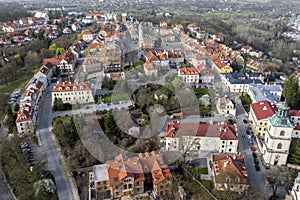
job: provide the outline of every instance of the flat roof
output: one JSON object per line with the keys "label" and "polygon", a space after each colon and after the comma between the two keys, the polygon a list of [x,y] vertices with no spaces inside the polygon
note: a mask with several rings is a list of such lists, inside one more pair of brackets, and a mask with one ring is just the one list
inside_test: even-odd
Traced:
{"label": "flat roof", "polygon": [[95,165],[93,166],[94,178],[95,182],[100,182],[107,181],[109,180],[106,164],[101,164],[99,165]]}

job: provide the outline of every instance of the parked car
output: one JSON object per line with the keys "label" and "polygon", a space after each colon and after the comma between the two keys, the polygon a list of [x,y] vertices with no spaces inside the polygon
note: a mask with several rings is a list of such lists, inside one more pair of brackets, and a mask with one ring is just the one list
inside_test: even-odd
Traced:
{"label": "parked car", "polygon": [[257,155],[254,151],[252,154],[253,158],[257,158]]}
{"label": "parked car", "polygon": [[247,119],[243,119],[243,123],[246,124],[248,123]]}
{"label": "parked car", "polygon": [[255,165],[255,167],[256,171],[260,171],[260,166],[259,165]]}
{"label": "parked car", "polygon": [[259,163],[258,159],[256,158],[254,158],[254,161],[255,165],[258,165]]}
{"label": "parked car", "polygon": [[253,144],[252,140],[248,140],[248,144],[251,145]]}
{"label": "parked car", "polygon": [[255,152],[255,147],[251,146],[250,148],[252,152]]}

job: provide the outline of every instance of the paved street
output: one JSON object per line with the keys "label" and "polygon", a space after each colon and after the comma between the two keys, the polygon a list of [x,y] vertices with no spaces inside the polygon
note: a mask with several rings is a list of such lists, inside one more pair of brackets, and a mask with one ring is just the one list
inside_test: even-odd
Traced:
{"label": "paved street", "polygon": [[[54,176],[57,189],[58,196],[60,200],[69,200],[74,199],[72,193],[70,184],[68,180],[65,176],[61,162],[61,158],[58,153],[54,146],[52,138],[52,132],[50,131],[52,118],[51,114],[51,95],[45,95],[49,97],[44,96],[41,101],[40,106],[39,116],[38,123],[38,136],[47,157],[47,161],[48,168],[53,176]],[[49,90],[53,88],[50,85],[48,89]]]}

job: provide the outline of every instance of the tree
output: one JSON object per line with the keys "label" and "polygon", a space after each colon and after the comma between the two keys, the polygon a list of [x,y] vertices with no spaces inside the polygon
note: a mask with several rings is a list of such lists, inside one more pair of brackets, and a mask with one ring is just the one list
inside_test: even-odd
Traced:
{"label": "tree", "polygon": [[295,74],[291,74],[285,82],[284,89],[283,88],[282,94],[285,99],[285,100],[287,103],[291,108],[292,109],[300,109],[300,95],[298,83],[298,78]]}
{"label": "tree", "polygon": [[53,110],[55,111],[59,111],[64,110],[64,104],[61,98],[59,98],[55,97],[54,101]]}
{"label": "tree", "polygon": [[176,90],[181,89],[183,87],[183,83],[181,79],[180,79],[177,75],[173,81],[173,85]]}
{"label": "tree", "polygon": [[16,115],[17,114],[13,113],[11,106],[7,106],[6,109],[6,116],[7,114],[6,123],[7,127],[8,125],[9,133],[11,133],[15,132],[16,128],[15,119],[16,121]]}
{"label": "tree", "polygon": [[57,45],[54,43],[49,46],[49,50],[54,54],[56,53]]}
{"label": "tree", "polygon": [[300,162],[300,140],[298,139],[293,139],[290,150],[290,152],[289,156],[288,161],[294,164],[298,164],[299,166]]}
{"label": "tree", "polygon": [[35,67],[41,63],[41,60],[37,52],[29,51],[26,56],[24,60],[25,60],[25,67],[30,68],[30,67],[34,69]]}

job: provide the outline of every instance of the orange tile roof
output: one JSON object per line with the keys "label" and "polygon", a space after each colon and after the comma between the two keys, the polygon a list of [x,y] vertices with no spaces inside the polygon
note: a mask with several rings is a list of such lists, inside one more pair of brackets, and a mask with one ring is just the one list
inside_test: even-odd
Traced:
{"label": "orange tile roof", "polygon": [[59,92],[74,91],[87,90],[91,90],[91,88],[84,82],[58,82],[53,89],[52,92]]}
{"label": "orange tile roof", "polygon": [[226,123],[222,124],[193,124],[187,123],[171,122],[166,124],[166,137],[176,137],[189,136],[210,137],[218,137],[222,140],[238,140],[237,135],[238,134],[237,127],[236,125],[230,125]]}
{"label": "orange tile roof", "polygon": [[300,110],[290,110],[289,112],[290,116],[296,116],[300,117]]}
{"label": "orange tile roof", "polygon": [[34,109],[30,106],[26,104],[24,104],[19,110],[17,114],[16,123],[24,122],[27,121],[31,121],[33,118],[34,113]]}
{"label": "orange tile roof", "polygon": [[148,60],[144,63],[144,67],[148,70],[154,70],[157,68]]}
{"label": "orange tile roof", "polygon": [[218,59],[214,60],[214,62],[219,69],[221,69],[227,66],[227,64]]}
{"label": "orange tile roof", "polygon": [[130,157],[125,156],[122,154],[116,156],[115,160],[110,160],[106,162],[107,166],[108,173],[109,179],[109,184],[112,186],[116,186],[120,184],[122,180],[128,177],[133,177],[135,182],[145,181],[145,174],[151,173],[153,180],[153,184],[157,185],[166,179],[170,178],[172,176],[169,169],[167,165],[165,165],[162,156],[153,151],[154,152],[147,152],[138,154],[138,156]]}
{"label": "orange tile roof", "polygon": [[44,58],[42,62],[43,65],[45,65],[49,64],[53,66],[55,66],[59,65],[60,62],[59,59],[55,58]]}
{"label": "orange tile roof", "polygon": [[191,67],[193,68],[180,68],[179,71],[180,71],[180,75],[199,75],[199,72],[197,68]]}
{"label": "orange tile roof", "polygon": [[213,154],[212,156],[212,160],[213,164],[211,164],[211,166],[215,180],[215,182],[220,183],[226,183],[226,179],[228,176],[232,179],[230,180],[232,184],[243,184],[248,185],[248,176],[244,160],[244,156],[237,156],[221,155],[217,155]]}

